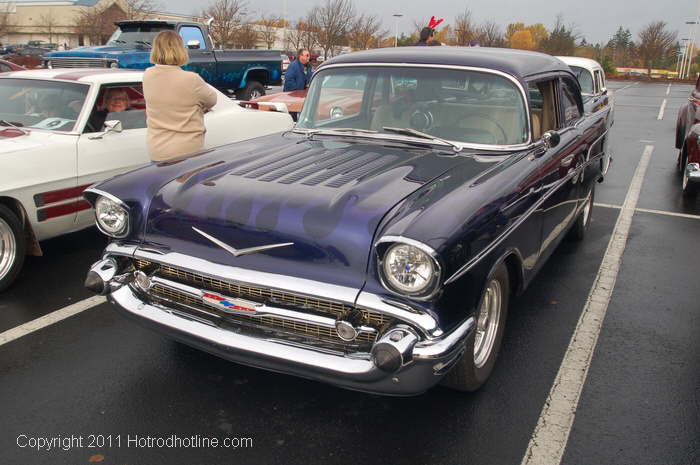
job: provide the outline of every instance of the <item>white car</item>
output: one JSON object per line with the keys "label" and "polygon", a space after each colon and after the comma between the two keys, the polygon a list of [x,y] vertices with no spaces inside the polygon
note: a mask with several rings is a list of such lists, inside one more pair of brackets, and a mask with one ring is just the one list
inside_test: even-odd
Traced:
{"label": "white car", "polygon": [[[146,110],[142,90],[143,72],[105,69],[43,69],[0,74],[0,292],[15,279],[23,264],[25,254],[41,255],[40,241],[94,225],[94,213],[80,194],[91,184],[149,163],[146,142]],[[294,126],[291,118],[287,113],[244,109],[218,91],[217,105],[205,115],[206,136],[204,145],[211,147],[287,130]],[[120,88],[121,101],[129,100],[129,111],[109,113],[103,98],[109,88]]]}
{"label": "white car", "polygon": [[[614,99],[608,94],[608,90],[606,86],[605,75],[603,68],[597,61],[583,57],[557,56],[557,58],[566,63],[576,76],[580,86],[584,105],[584,112],[589,113],[600,112],[604,118],[608,129],[614,124]],[[608,146],[609,139],[606,135],[604,143],[605,151],[605,157],[601,160],[602,164],[602,175],[606,175],[612,161],[611,153]]]}

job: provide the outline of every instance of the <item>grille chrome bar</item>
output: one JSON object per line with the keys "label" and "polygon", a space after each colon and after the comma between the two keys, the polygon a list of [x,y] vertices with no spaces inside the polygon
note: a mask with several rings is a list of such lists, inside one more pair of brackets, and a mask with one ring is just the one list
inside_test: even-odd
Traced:
{"label": "grille chrome bar", "polygon": [[109,67],[112,60],[101,58],[88,58],[66,57],[47,57],[47,61],[50,61],[53,68],[92,68],[96,67],[103,68]]}

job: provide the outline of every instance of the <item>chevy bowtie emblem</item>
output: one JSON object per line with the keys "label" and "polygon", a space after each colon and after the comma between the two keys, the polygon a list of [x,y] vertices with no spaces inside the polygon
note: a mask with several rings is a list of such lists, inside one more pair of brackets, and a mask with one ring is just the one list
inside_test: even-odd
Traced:
{"label": "chevy bowtie emblem", "polygon": [[282,243],[253,247],[242,249],[237,249],[194,227],[192,227],[193,230],[236,257],[254,253],[275,248],[289,246],[295,244],[292,242]]}
{"label": "chevy bowtie emblem", "polygon": [[225,312],[230,313],[254,314],[258,313],[257,308],[262,306],[262,304],[241,299],[237,299],[225,297],[209,292],[202,291],[201,294],[202,301]]}

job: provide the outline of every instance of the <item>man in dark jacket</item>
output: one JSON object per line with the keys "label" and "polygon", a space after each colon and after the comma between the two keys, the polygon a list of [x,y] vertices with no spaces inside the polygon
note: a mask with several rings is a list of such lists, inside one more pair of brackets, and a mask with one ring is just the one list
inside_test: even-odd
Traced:
{"label": "man in dark jacket", "polygon": [[[304,90],[308,84],[311,78],[312,71],[310,66],[307,66],[310,59],[310,53],[308,49],[300,49],[296,59],[289,65],[285,75],[283,91]],[[303,69],[307,68],[306,74]]]}

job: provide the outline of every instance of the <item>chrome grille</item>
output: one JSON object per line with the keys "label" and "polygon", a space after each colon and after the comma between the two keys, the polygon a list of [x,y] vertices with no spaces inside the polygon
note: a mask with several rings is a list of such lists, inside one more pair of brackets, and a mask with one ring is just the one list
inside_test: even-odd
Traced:
{"label": "chrome grille", "polygon": [[109,60],[102,58],[88,58],[66,57],[46,57],[47,61],[50,61],[53,68],[105,68],[109,66],[111,60]]}
{"label": "chrome grille", "polygon": [[[310,311],[336,318],[355,308],[338,302],[304,296],[281,291],[219,280],[170,266],[151,262],[146,260],[136,259],[133,266],[137,269],[155,270],[156,275],[195,287],[221,293],[227,296],[241,298],[290,308],[299,311]],[[172,289],[156,285],[150,291],[154,296],[173,301],[211,313],[215,313],[227,319],[236,320],[291,332],[309,337],[344,343],[337,335],[335,329],[322,327],[314,324],[287,320],[273,316],[235,315],[218,312],[195,297]],[[364,325],[375,328],[378,332],[390,322],[390,318],[382,314],[366,310],[361,310]],[[354,343],[371,343],[376,338],[376,334],[361,333]]]}

